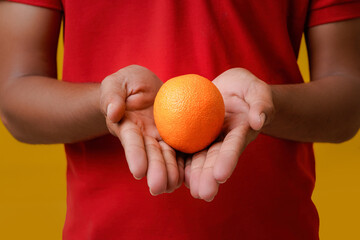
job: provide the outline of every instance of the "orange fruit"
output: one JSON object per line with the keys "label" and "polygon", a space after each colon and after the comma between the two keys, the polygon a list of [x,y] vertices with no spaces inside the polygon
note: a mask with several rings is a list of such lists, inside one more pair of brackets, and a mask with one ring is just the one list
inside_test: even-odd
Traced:
{"label": "orange fruit", "polygon": [[162,139],[169,145],[175,149],[185,153],[193,153],[202,150],[212,143],[218,136],[222,128],[225,114],[225,108],[223,99],[221,94],[215,85],[207,79],[201,76],[194,74],[188,74],[172,78],[163,84],[156,96],[154,104],[154,117],[156,126]]}

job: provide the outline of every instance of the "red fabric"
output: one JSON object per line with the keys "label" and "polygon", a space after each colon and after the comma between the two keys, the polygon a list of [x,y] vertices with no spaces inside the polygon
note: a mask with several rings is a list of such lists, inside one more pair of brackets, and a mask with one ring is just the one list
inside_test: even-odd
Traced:
{"label": "red fabric", "polygon": [[29,4],[36,6],[48,8],[56,10],[62,10],[62,4],[60,0],[7,0],[9,1],[16,2],[20,3]]}
{"label": "red fabric", "polygon": [[309,17],[308,24],[309,27],[330,22],[345,20],[355,18],[360,16],[360,1],[358,0],[342,1],[344,0],[314,0],[311,6],[311,13]]}
{"label": "red fabric", "polygon": [[[314,1],[292,0],[277,1],[269,0],[218,1],[214,0],[184,0],[180,1],[158,0],[139,0],[129,1],[67,0],[63,2],[65,16],[65,27],[64,80],[72,82],[99,82],[108,75],[129,64],[139,64],[151,69],[164,81],[179,74],[196,73],[212,79],[222,72],[233,67],[245,67],[269,84],[301,83],[302,79],[296,61],[302,34],[308,22],[309,26],[359,16],[358,3],[344,3],[348,1]],[[192,198],[185,186],[173,193],[154,197],[149,194],[145,180],[135,181],[129,172],[122,147],[118,140],[110,135],[89,141],[66,145],[68,165],[67,180],[67,215],[63,235],[65,239],[239,239],[247,240],[262,239],[318,239],[319,218],[311,198],[315,179],[314,160],[312,144],[293,142],[260,135],[244,152],[232,177],[223,185],[214,201],[209,203]],[[25,0],[30,3],[39,3],[40,0]]]}

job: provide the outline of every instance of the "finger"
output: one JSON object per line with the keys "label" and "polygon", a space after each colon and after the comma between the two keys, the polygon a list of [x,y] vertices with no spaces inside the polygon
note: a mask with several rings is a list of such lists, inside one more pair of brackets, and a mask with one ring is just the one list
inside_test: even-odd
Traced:
{"label": "finger", "polygon": [[215,178],[214,179],[213,169],[215,162],[216,159],[219,153],[221,147],[221,143],[219,142],[212,145],[207,152],[206,159],[201,174],[199,186],[199,196],[206,201],[212,201],[216,195],[218,191],[219,185]]}
{"label": "finger", "polygon": [[179,156],[178,158],[177,156],[177,161],[179,173],[178,183],[177,184],[176,189],[180,187],[181,187],[182,183],[184,182],[185,174],[185,167],[184,158],[183,156]]}
{"label": "finger", "polygon": [[249,130],[249,126],[242,125],[230,131],[226,136],[223,142],[219,152],[218,156],[215,161],[213,173],[215,178],[218,183],[224,183],[231,175],[237,164],[240,155],[246,146],[247,142],[246,143],[247,133]]}
{"label": "finger", "polygon": [[[124,119],[119,125],[118,133],[117,134],[124,149],[127,161],[130,171],[136,179],[140,179],[145,176],[147,169],[147,159],[144,142],[143,137],[139,128],[137,125],[126,119]],[[118,124],[113,124],[116,125]]]}
{"label": "finger", "polygon": [[190,189],[191,195],[195,198],[199,198],[199,186],[201,174],[202,169],[206,159],[207,150],[203,150],[203,151],[197,153],[193,155],[192,159],[190,177]]}
{"label": "finger", "polygon": [[172,192],[175,190],[178,183],[179,177],[179,173],[175,150],[173,149],[167,144],[163,141],[160,141],[159,143],[165,163],[167,172],[167,185],[166,192]]}
{"label": "finger", "polygon": [[103,113],[111,122],[115,123],[120,121],[124,114],[126,107],[125,108],[126,91],[127,93],[126,85],[124,82],[123,77],[117,74],[112,74],[104,79],[101,84],[100,106]]}
{"label": "finger", "polygon": [[272,97],[272,92],[270,86],[258,79],[256,79],[250,85],[248,90],[245,95],[245,101],[249,104],[250,108],[249,113],[249,122],[252,129],[258,131],[265,125],[269,122],[272,117],[274,110],[273,102]]}
{"label": "finger", "polygon": [[270,86],[263,81],[259,79],[253,74],[249,71],[243,68],[232,68],[219,75],[213,82],[218,88],[223,95],[232,95],[235,93],[241,98],[245,99],[246,103],[248,103],[250,107],[249,119],[250,125],[254,130],[258,131],[265,125],[270,122],[274,112],[274,109],[272,97],[273,94]]}
{"label": "finger", "polygon": [[189,190],[190,188],[190,182],[191,172],[191,168],[192,160],[190,155],[189,158],[188,156],[185,162],[185,185]]}
{"label": "finger", "polygon": [[145,146],[148,160],[147,180],[150,192],[154,196],[165,192],[167,187],[167,171],[165,161],[163,157],[160,144],[154,138],[147,136],[144,137],[145,142]]}
{"label": "finger", "polygon": [[104,119],[106,120],[106,124],[108,129],[111,134],[115,136],[119,136],[119,128],[120,128],[118,123],[114,123],[110,120],[108,118]]}

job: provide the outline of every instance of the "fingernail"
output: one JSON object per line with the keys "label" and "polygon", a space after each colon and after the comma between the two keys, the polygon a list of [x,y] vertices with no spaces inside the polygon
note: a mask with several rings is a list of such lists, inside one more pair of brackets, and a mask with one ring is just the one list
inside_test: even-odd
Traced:
{"label": "fingernail", "polygon": [[226,179],[222,181],[216,181],[220,184],[222,184],[226,182],[228,180]]}
{"label": "fingernail", "polygon": [[210,199],[207,199],[204,201],[208,202],[212,202],[214,198],[214,197]]}
{"label": "fingernail", "polygon": [[157,196],[157,194],[154,194],[149,187],[150,194],[153,196]]}
{"label": "fingernail", "polygon": [[134,175],[132,176],[137,180],[141,180],[141,178],[139,178]]}
{"label": "fingernail", "polygon": [[113,110],[113,106],[111,102],[107,107],[106,115],[108,115],[106,116],[112,115]]}
{"label": "fingernail", "polygon": [[261,127],[263,127],[265,123],[266,119],[266,117],[265,113],[261,113],[259,116],[259,122],[261,123]]}

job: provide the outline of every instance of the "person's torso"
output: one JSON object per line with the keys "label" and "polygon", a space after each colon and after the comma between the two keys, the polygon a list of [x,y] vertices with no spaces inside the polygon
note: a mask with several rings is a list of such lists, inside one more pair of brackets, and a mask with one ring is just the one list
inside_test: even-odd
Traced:
{"label": "person's torso", "polygon": [[[192,198],[185,186],[173,193],[154,197],[150,195],[145,179],[140,181],[134,180],[128,169],[121,144],[115,137],[107,136],[84,142],[66,145],[68,164],[68,207],[63,239],[318,239],[318,216],[311,199],[315,178],[312,145],[278,139],[263,135],[259,136],[244,152],[232,177],[223,185],[214,201],[210,203]],[[261,79],[270,84],[298,83],[303,81],[296,60],[308,8],[308,1],[238,0],[194,0],[172,1],[167,0],[101,1],[90,0],[86,1],[72,0],[63,2],[65,17],[65,46],[63,80],[73,82],[100,82],[108,75],[128,65],[137,64],[149,68],[164,81],[180,74],[195,73],[213,79],[222,72],[233,67],[247,68]]]}

